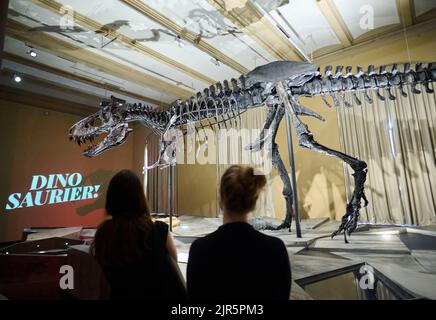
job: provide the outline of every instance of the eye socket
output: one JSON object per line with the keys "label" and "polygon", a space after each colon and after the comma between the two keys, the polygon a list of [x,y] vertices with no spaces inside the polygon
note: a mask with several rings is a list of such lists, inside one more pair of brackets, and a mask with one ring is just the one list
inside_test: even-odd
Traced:
{"label": "eye socket", "polygon": [[90,125],[96,127],[98,127],[102,125],[102,122],[99,116],[98,118],[92,119],[94,120],[90,122]]}
{"label": "eye socket", "polygon": [[100,119],[102,122],[106,122],[109,121],[109,120],[111,116],[111,112],[110,107],[105,107],[101,110],[100,115]]}

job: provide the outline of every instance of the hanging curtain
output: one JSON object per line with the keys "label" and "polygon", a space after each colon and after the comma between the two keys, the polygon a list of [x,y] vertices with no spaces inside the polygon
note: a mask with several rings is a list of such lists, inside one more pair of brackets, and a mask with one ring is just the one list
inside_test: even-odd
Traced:
{"label": "hanging curtain", "polygon": [[[147,171],[146,176],[147,177],[144,182],[147,198],[150,208],[153,213],[170,213],[170,205],[173,213],[177,214],[178,210],[177,205],[178,201],[177,200],[178,195],[176,185],[177,187],[177,166],[173,167],[168,167],[164,169],[155,168]],[[143,159],[148,161],[149,166],[157,161],[159,152],[159,135],[152,134],[147,137],[147,142],[144,150],[147,154]],[[170,197],[171,199],[171,205],[170,202]]]}
{"label": "hanging curtain", "polygon": [[[413,94],[410,88],[405,87],[408,97],[402,97],[398,89],[391,91],[397,98],[393,102],[387,98],[384,102],[377,98],[375,92],[367,92],[374,101],[373,105],[366,103],[362,93],[358,94],[359,99],[364,103],[361,107],[355,105],[352,100],[351,94],[347,94],[345,98],[354,106],[350,108],[342,106],[338,108],[338,122],[343,152],[363,160],[367,163],[369,169],[366,184],[366,194],[369,201],[369,206],[361,211],[361,220],[373,223],[384,224],[399,224],[422,225],[436,223],[436,94],[426,94],[424,88],[419,88],[424,92],[419,95]],[[347,196],[349,198],[353,189],[352,170],[347,166],[344,171]]]}
{"label": "hanging curtain", "polygon": [[[217,130],[216,140],[217,142],[217,181],[219,181],[226,169],[235,164],[249,165],[255,167],[259,167],[257,164],[261,163],[261,157],[264,157],[264,151],[254,152],[244,150],[245,144],[243,143],[243,139],[228,139],[227,143],[220,137],[218,128]],[[237,130],[242,129],[247,129],[252,143],[255,140],[263,127],[266,117],[266,108],[262,107],[248,110],[241,115],[241,120],[237,117],[237,122],[241,122]],[[276,217],[273,204],[272,189],[272,172],[266,174],[267,183],[263,192],[261,193],[257,202],[255,210],[251,214],[255,217],[269,217],[274,218]],[[221,214],[217,200],[217,213]],[[252,130],[259,130],[254,135]],[[232,153],[235,149],[238,153]]]}

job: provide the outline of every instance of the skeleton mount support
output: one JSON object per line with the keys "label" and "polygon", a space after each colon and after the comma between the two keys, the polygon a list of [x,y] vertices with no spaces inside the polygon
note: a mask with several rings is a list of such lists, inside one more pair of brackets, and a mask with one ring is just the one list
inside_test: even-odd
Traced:
{"label": "skeleton mount support", "polygon": [[[362,200],[365,206],[369,204],[363,191],[367,173],[367,164],[363,161],[317,143],[305,123],[300,120],[300,116],[309,116],[324,121],[322,116],[300,104],[298,98],[302,96],[308,97],[321,96],[327,106],[331,107],[325,96],[330,94],[336,107],[353,107],[345,99],[344,93],[348,92],[352,94],[354,104],[359,106],[363,104],[356,93],[363,92],[365,102],[372,104],[373,100],[366,92],[375,89],[377,98],[383,101],[387,98],[379,91],[384,90],[391,101],[396,99],[391,89],[395,87],[399,89],[401,96],[408,97],[403,86],[410,86],[413,94],[422,94],[417,85],[422,86],[427,94],[433,93],[432,82],[436,81],[436,63],[430,63],[425,67],[421,62],[413,68],[407,62],[401,72],[395,63],[389,72],[383,64],[376,73],[374,66],[370,65],[366,73],[359,66],[356,73],[352,74],[352,67],[346,67],[343,75],[344,66],[337,66],[334,75],[331,66],[326,67],[323,76],[317,66],[310,63],[291,61],[276,61],[256,68],[246,75],[241,75],[238,80],[218,82],[187,100],[178,102],[168,110],[159,110],[140,104],[130,104],[115,98],[108,102],[101,103],[100,111],[81,120],[70,129],[69,138],[79,144],[91,142],[99,135],[106,134],[105,138],[97,144],[87,147],[84,152],[84,156],[93,157],[125,142],[132,129],[127,126],[131,122],[142,122],[161,138],[159,157],[156,163],[148,168],[161,168],[176,164],[174,152],[169,152],[177,141],[164,141],[163,137],[172,128],[182,129],[183,135],[187,133],[186,124],[195,123],[195,130],[204,130],[204,120],[210,128],[237,127],[241,123],[240,115],[248,109],[264,106],[268,109],[264,129],[270,129],[266,135],[263,129],[258,139],[245,148],[256,152],[266,146],[273,165],[278,172],[283,183],[283,193],[286,203],[286,214],[284,220],[278,227],[266,224],[257,226],[264,229],[277,229],[290,228],[292,220],[293,199],[291,182],[275,141],[279,124],[285,114],[289,115],[297,134],[300,146],[342,160],[353,169],[355,188],[338,229],[333,233],[332,237],[343,231],[345,240],[356,229]],[[100,120],[100,125],[94,125],[94,120]]]}

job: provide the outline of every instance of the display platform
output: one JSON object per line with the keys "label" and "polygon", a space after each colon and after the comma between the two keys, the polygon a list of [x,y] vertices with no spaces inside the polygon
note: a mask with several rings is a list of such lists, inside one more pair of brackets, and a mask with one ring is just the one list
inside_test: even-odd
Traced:
{"label": "display platform", "polygon": [[[393,283],[398,286],[395,290],[399,291],[398,297],[393,294],[385,294],[378,298],[393,299],[436,299],[436,232],[436,226],[416,227],[378,226],[361,224],[356,231],[350,238],[350,244],[344,244],[342,237],[330,238],[331,233],[337,226],[337,222],[322,217],[321,219],[301,220],[302,238],[297,238],[294,231],[290,233],[286,230],[274,231],[262,231],[266,234],[280,238],[287,247],[292,269],[293,281],[290,299],[360,299],[367,298],[355,294],[355,290],[338,290],[335,297],[329,290],[322,291],[311,289],[305,291],[298,283],[302,284],[310,280],[324,281],[328,278],[343,276],[362,264],[366,264],[372,267],[380,276],[386,278],[386,287]],[[191,243],[196,239],[216,230],[222,223],[221,218],[210,218],[187,216],[180,216],[180,226],[174,228],[173,232],[179,256],[179,266],[184,276],[186,275],[186,264]],[[354,279],[347,282],[350,286],[354,286]],[[316,292],[316,296],[311,297],[308,291]],[[338,281],[339,285],[343,287],[345,283]],[[271,223],[279,220],[270,219]]]}
{"label": "display platform", "polygon": [[[292,288],[290,299],[436,299],[436,226],[415,227],[379,226],[361,224],[350,238],[350,243],[345,244],[340,237],[330,238],[331,233],[337,225],[337,221],[321,218],[301,221],[302,237],[297,239],[294,230],[290,233],[286,230],[261,232],[280,238],[287,248],[292,270]],[[108,290],[98,266],[89,254],[89,246],[95,233],[95,228],[76,227],[51,229],[37,228],[26,228],[23,233],[25,241],[0,249],[0,259],[7,260],[9,266],[13,263],[24,275],[32,272],[24,267],[27,261],[36,261],[42,265],[57,265],[59,259],[67,261],[75,267],[81,276],[73,295],[74,299],[98,299],[106,297]],[[178,265],[185,280],[190,247],[195,240],[214,231],[222,225],[222,218],[210,218],[190,216],[178,216],[178,224],[173,227],[173,234],[178,253]],[[369,291],[358,289],[366,270],[370,270],[377,288]],[[12,293],[19,299],[24,290],[10,279],[5,269],[4,279],[8,279],[9,284],[2,291]],[[39,279],[32,279],[34,287],[47,283]],[[55,298],[63,297],[54,288],[50,297]],[[94,270],[93,274],[98,276],[88,277],[90,268]],[[269,219],[274,224],[280,220]],[[41,249],[33,250],[38,244]],[[50,243],[50,248],[44,243]]]}

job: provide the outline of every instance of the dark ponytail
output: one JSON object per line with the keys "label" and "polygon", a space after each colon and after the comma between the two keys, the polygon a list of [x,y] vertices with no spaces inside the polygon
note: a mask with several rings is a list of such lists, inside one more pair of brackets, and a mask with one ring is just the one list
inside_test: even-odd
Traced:
{"label": "dark ponytail", "polygon": [[109,184],[106,196],[106,204],[105,208],[107,212],[112,218],[103,222],[98,228],[95,237],[91,250],[99,262],[104,267],[121,267],[141,260],[149,253],[150,249],[147,243],[153,224],[150,212],[141,181],[132,171],[126,170],[122,170],[115,175],[111,180]]}

